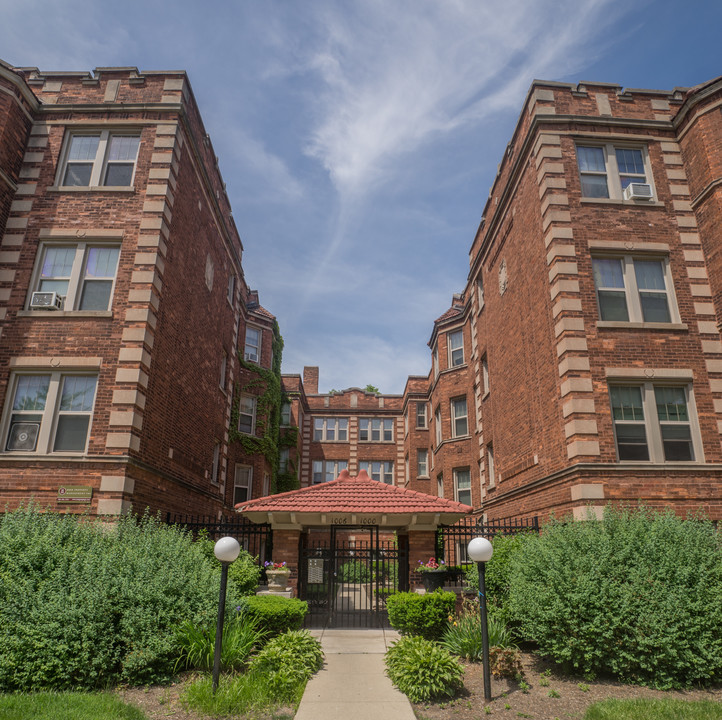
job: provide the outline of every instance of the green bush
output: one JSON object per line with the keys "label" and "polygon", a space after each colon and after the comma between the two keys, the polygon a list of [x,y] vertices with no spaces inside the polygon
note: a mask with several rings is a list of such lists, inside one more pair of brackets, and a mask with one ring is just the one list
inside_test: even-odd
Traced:
{"label": "green bush", "polygon": [[413,702],[422,702],[441,697],[452,697],[463,685],[463,668],[449,652],[430,641],[418,636],[411,636],[402,638],[391,646],[385,657],[387,673],[393,684]]}
{"label": "green bush", "polygon": [[610,674],[625,681],[670,688],[709,683],[722,678],[722,548],[718,532],[711,523],[693,519],[683,520],[672,513],[607,509],[603,520],[549,524],[541,535],[525,544],[523,556],[515,556],[511,569],[510,611],[520,620],[525,637],[539,644],[540,651],[558,663],[585,675]]}
{"label": "green bush", "polygon": [[91,689],[119,682],[146,684],[171,678],[177,654],[176,629],[185,619],[200,624],[212,621],[217,610],[220,573],[219,563],[208,560],[189,534],[150,518],[123,517],[111,525],[80,516],[44,512],[33,506],[0,516],[0,691],[85,688]]}
{"label": "green bush", "polygon": [[390,561],[375,561],[371,562],[373,577],[381,583],[387,583],[394,587],[398,587],[398,563],[396,560]]}
{"label": "green bush", "polygon": [[[261,644],[267,632],[258,627],[258,621],[237,612],[224,622],[221,650],[221,671],[241,670],[252,651]],[[213,668],[215,649],[216,623],[199,626],[186,620],[178,629],[177,642],[181,650],[175,668],[182,667],[209,671]]]}
{"label": "green bush", "polygon": [[[478,662],[482,660],[482,631],[478,603],[466,601],[461,612],[453,622],[449,624],[443,634],[440,645],[454,654],[471,661]],[[488,614],[487,619],[489,638],[489,647],[494,646],[502,648],[514,647],[513,636],[511,632],[500,619],[493,614]]]}
{"label": "green bush", "polygon": [[338,578],[340,582],[349,583],[368,583],[371,579],[371,570],[365,562],[357,560],[353,560],[345,563],[339,567]]}
{"label": "green bush", "polygon": [[308,611],[307,601],[275,595],[260,595],[243,598],[239,605],[239,609],[257,622],[260,627],[266,630],[269,638],[274,637],[290,630],[297,630],[301,628],[305,617]]}
{"label": "green bush", "polygon": [[404,634],[411,635],[419,635],[429,640],[435,640],[441,637],[448,624],[448,618],[453,615],[455,609],[456,597],[454,593],[439,590],[431,593],[421,594],[410,592],[402,592],[389,596],[386,600],[389,620],[393,628]]}
{"label": "green bush", "polygon": [[[239,556],[229,567],[228,576],[230,590],[236,595],[245,596],[254,595],[258,589],[261,571],[256,559],[246,551],[241,549]],[[200,546],[203,553],[210,560],[216,563],[214,552],[215,542],[209,538],[207,530],[203,529],[198,533],[196,541]]]}

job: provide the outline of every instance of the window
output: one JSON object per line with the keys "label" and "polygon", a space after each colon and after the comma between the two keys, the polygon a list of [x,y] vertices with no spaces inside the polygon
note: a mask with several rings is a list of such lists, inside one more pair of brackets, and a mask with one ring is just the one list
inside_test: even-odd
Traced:
{"label": "window", "polygon": [[366,441],[389,442],[393,441],[393,419],[361,418],[359,421],[359,441]]}
{"label": "window", "polygon": [[313,460],[313,483],[316,484],[323,482],[328,482],[336,479],[342,470],[348,469],[348,462],[343,460],[330,460],[326,461],[318,460]]}
{"label": "window", "polygon": [[264,473],[263,481],[262,494],[264,497],[269,495],[270,491],[270,476],[268,473]]}
{"label": "window", "polygon": [[227,298],[228,301],[232,306],[234,302],[236,278],[234,274],[231,274],[228,279]]}
{"label": "window", "polygon": [[404,415],[404,436],[405,438],[408,434],[409,428],[408,411],[409,413],[408,408],[407,411]]}
{"label": "window", "polygon": [[631,183],[651,184],[651,173],[649,169],[646,148],[616,147],[612,144],[598,146],[577,146],[577,156],[583,197],[592,198],[611,198],[621,200],[625,188]]}
{"label": "window", "polygon": [[425,402],[416,402],[416,428],[427,428],[427,411]]}
{"label": "window", "polygon": [[371,479],[388,484],[393,484],[393,462],[387,461],[382,461],[378,462],[374,461],[359,461],[359,470],[365,470]]}
{"label": "window", "polygon": [[447,334],[448,351],[449,357],[448,359],[449,367],[456,367],[464,364],[463,332],[460,330],[455,332]]}
{"label": "window", "polygon": [[435,429],[436,445],[439,446],[442,441],[441,409],[439,405],[435,412]]}
{"label": "window", "polygon": [[493,447],[490,443],[487,447],[487,478],[489,487],[495,487],[496,482],[495,469],[495,463],[494,456]]}
{"label": "window", "polygon": [[470,471],[467,467],[466,469],[454,469],[453,472],[455,492],[456,500],[461,503],[468,505],[472,505],[471,490],[471,484]]}
{"label": "window", "polygon": [[133,182],[140,139],[139,135],[113,133],[106,131],[75,133],[70,135],[66,146],[58,184],[67,187],[97,187],[101,186],[122,187],[131,187]]}
{"label": "window", "polygon": [[444,498],[444,492],[443,473],[439,473],[437,477],[437,496],[440,498]]}
{"label": "window", "polygon": [[218,485],[219,472],[220,458],[220,443],[217,442],[214,447],[213,453],[211,475],[211,484]]}
{"label": "window", "polygon": [[417,452],[417,475],[420,477],[428,477],[428,450],[424,449],[418,449]]}
{"label": "window", "polygon": [[244,354],[244,359],[249,362],[258,363],[260,362],[260,352],[261,330],[251,327],[247,327],[246,332]]}
{"label": "window", "polygon": [[279,473],[285,473],[288,471],[288,467],[290,456],[290,448],[282,448],[279,453]]}
{"label": "window", "polygon": [[45,244],[41,248],[32,286],[33,292],[54,292],[63,299],[63,310],[107,311],[110,305],[117,268],[120,248],[118,245],[96,245],[84,243],[72,244]]}
{"label": "window", "polygon": [[600,319],[604,321],[669,323],[678,320],[676,306],[671,290],[673,286],[668,261],[664,259],[644,258],[624,256],[620,257],[592,257],[594,279],[596,288]]}
{"label": "window", "polygon": [[489,376],[488,362],[486,354],[484,355],[481,360],[482,373],[483,393],[484,396],[489,393],[490,389]]}
{"label": "window", "polygon": [[484,272],[480,271],[476,282],[478,305],[480,310],[484,307],[485,301],[484,292],[483,277],[483,273]]}
{"label": "window", "polygon": [[281,426],[290,426],[291,422],[291,406],[290,402],[283,402],[281,409],[281,417],[280,422]]}
{"label": "window", "polygon": [[221,389],[225,392],[226,379],[227,367],[227,353],[223,349],[221,358],[220,373],[219,384]]}
{"label": "window", "polygon": [[408,484],[410,480],[410,466],[409,455],[407,454],[405,458],[405,476],[404,474],[405,485],[409,485]]}
{"label": "window", "polygon": [[38,374],[19,374],[13,377],[12,403],[10,407],[5,442],[5,452],[30,452],[34,453],[67,452],[84,453],[87,446],[97,384],[97,376],[56,372]]}
{"label": "window", "polygon": [[251,499],[253,467],[246,465],[236,465],[235,469],[234,484],[234,497],[233,501],[234,505],[247,501]]}
{"label": "window", "polygon": [[434,374],[434,379],[438,378],[439,374],[439,365],[438,350],[438,346],[434,346],[432,353],[432,362]]}
{"label": "window", "polygon": [[452,437],[459,437],[468,435],[468,418],[466,397],[456,398],[451,400]]}
{"label": "window", "polygon": [[241,395],[239,405],[239,420],[238,429],[242,434],[255,434],[256,409],[257,399],[255,396],[247,395]]}
{"label": "window", "polygon": [[330,442],[335,441],[346,442],[348,439],[348,418],[314,418],[314,442]]}
{"label": "window", "polygon": [[615,385],[610,387],[610,397],[618,460],[623,461],[652,461],[656,462],[693,461],[702,453],[695,446],[699,447],[693,428],[689,406],[691,390],[686,386],[672,386],[644,383],[639,385]]}

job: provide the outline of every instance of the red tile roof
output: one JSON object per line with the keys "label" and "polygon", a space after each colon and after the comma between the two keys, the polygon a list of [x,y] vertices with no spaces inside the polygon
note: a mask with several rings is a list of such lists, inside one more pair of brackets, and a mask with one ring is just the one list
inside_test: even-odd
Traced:
{"label": "red tile roof", "polygon": [[466,514],[472,511],[471,507],[457,502],[390,485],[370,479],[363,469],[357,477],[351,477],[345,469],[336,480],[284,493],[264,497],[236,505],[236,511],[314,513],[383,513],[387,514],[430,513],[461,513]]}
{"label": "red tile roof", "polygon": [[442,322],[462,314],[463,308],[455,307],[451,307],[434,321],[436,323]]}

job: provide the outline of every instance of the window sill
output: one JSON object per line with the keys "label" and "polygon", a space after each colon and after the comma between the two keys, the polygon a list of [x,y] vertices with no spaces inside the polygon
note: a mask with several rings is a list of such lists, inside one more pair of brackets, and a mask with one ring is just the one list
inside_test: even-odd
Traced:
{"label": "window sill", "polygon": [[76,311],[50,310],[21,310],[17,312],[17,317],[33,317],[46,319],[54,317],[61,318],[76,318],[80,319],[89,318],[113,318],[113,311],[94,311],[80,310]]}
{"label": "window sill", "polygon": [[373,443],[378,444],[382,444],[391,445],[395,443],[394,439],[389,441],[383,440],[360,440],[357,442],[361,443],[365,443],[369,444]]}
{"label": "window sill", "polygon": [[316,439],[312,440],[313,443],[324,444],[349,444],[350,440],[314,440]]}
{"label": "window sill", "polygon": [[490,394],[490,390],[487,390],[483,392],[482,397],[482,401],[486,399]]}
{"label": "window sill", "polygon": [[688,325],[684,323],[669,323],[647,322],[601,321],[597,321],[596,326],[599,329],[642,329],[655,330],[678,331],[688,330]]}
{"label": "window sill", "polygon": [[416,479],[419,480],[430,480],[431,478],[431,476],[427,475],[418,475]]}
{"label": "window sill", "polygon": [[45,188],[49,192],[101,192],[124,193],[135,193],[135,188],[132,186],[59,186],[56,185]]}
{"label": "window sill", "polygon": [[583,204],[589,204],[612,205],[631,207],[650,207],[661,208],[665,207],[664,203],[654,200],[628,200],[613,198],[590,198],[582,197],[579,201]]}

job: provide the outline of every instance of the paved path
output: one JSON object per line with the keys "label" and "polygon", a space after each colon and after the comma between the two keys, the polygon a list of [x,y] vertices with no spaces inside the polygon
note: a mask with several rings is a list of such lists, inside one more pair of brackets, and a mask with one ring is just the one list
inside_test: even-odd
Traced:
{"label": "paved path", "polygon": [[415,716],[407,697],[394,688],[384,672],[383,657],[390,643],[398,638],[398,633],[390,630],[327,630],[311,630],[314,636],[320,639],[325,656],[324,666],[308,683],[294,720],[415,720]]}

